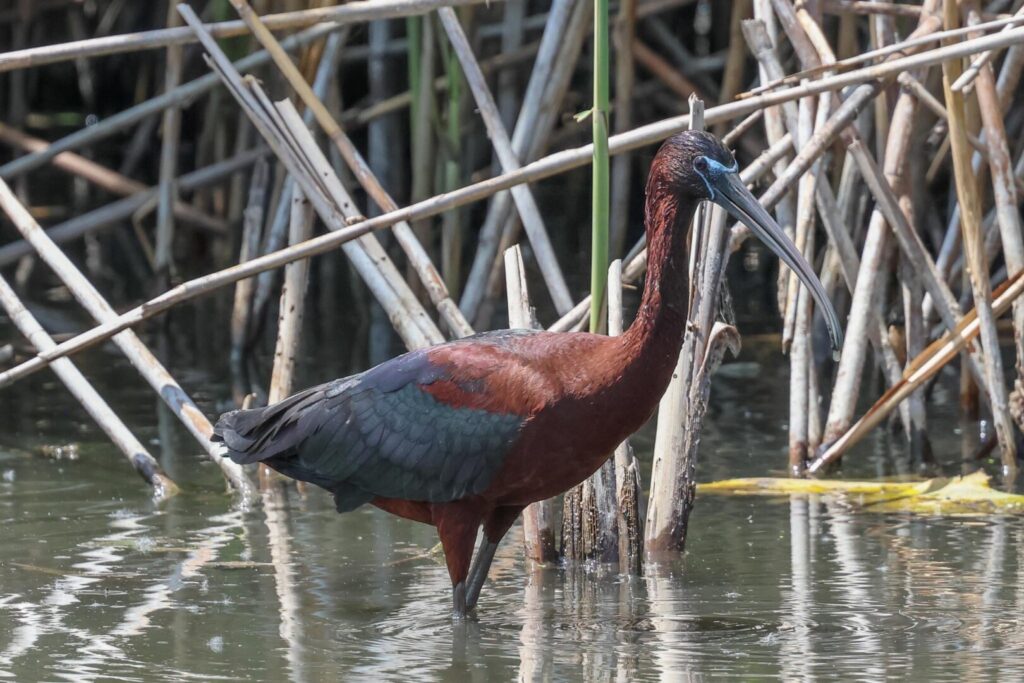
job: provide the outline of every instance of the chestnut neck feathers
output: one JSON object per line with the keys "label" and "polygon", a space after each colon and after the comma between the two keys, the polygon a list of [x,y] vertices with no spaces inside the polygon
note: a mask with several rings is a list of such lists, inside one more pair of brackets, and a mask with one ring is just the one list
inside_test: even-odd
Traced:
{"label": "chestnut neck feathers", "polygon": [[648,256],[648,266],[642,299],[634,322],[623,336],[623,342],[632,361],[642,361],[644,356],[651,356],[656,365],[663,366],[667,355],[670,373],[674,364],[685,330],[689,295],[688,270],[688,243],[689,227],[699,201],[682,190],[678,181],[679,149],[667,143],[659,152],[652,164],[646,188],[645,221]]}

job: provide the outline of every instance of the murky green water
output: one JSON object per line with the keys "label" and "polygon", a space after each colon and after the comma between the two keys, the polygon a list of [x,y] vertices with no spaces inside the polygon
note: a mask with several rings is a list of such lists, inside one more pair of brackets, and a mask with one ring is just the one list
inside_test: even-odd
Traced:
{"label": "murky green water", "polygon": [[[50,377],[41,375],[2,396],[0,451],[0,677],[15,680],[453,680],[595,680],[816,679],[1021,680],[1024,676],[1024,522],[1021,518],[937,519],[862,514],[812,496],[781,499],[701,497],[696,510],[684,564],[639,580],[590,571],[527,567],[521,558],[518,530],[505,539],[474,621],[456,625],[449,618],[450,585],[442,562],[427,553],[436,541],[433,530],[368,508],[340,517],[322,492],[287,489],[267,494],[266,507],[240,511],[224,493],[218,473],[157,410],[151,394],[114,355],[100,351],[85,356],[101,391],[163,458],[167,470],[187,492],[160,505]],[[716,380],[702,454],[701,479],[764,474],[784,466],[786,391],[784,362],[773,352],[748,355]],[[846,462],[848,476],[892,473],[893,442],[881,435]],[[940,458],[955,472],[961,450],[956,419],[935,415],[931,429]],[[179,373],[212,415],[227,388],[204,370]],[[82,441],[79,460],[55,462],[32,453],[37,444]]]}

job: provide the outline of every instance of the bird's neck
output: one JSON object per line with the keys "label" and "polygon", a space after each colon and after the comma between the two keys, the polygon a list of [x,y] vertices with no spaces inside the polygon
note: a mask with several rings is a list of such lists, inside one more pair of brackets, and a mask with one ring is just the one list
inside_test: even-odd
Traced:
{"label": "bird's neck", "polygon": [[637,365],[652,377],[663,379],[666,386],[677,357],[685,331],[689,297],[687,236],[696,205],[684,199],[653,179],[648,185],[645,216],[648,246],[648,268],[643,296],[636,318],[622,339],[626,360],[631,365]]}

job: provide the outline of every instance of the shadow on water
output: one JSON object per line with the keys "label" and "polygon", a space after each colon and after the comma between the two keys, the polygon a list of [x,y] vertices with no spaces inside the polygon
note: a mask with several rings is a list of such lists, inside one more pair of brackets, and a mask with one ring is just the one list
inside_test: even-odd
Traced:
{"label": "shadow on water", "polygon": [[[42,374],[27,382],[7,416],[0,454],[0,677],[12,680],[424,680],[699,680],[723,676],[804,680],[826,678],[1022,679],[1020,614],[1024,606],[1024,520],[1018,517],[939,519],[857,513],[837,501],[818,497],[698,499],[687,555],[679,562],[633,579],[591,569],[526,566],[517,528],[501,547],[475,619],[451,622],[449,584],[443,563],[428,551],[437,542],[433,530],[368,508],[339,517],[325,494],[278,485],[267,490],[262,507],[234,509],[215,467],[200,459],[174,423],[158,418],[153,399],[119,363],[93,352],[98,386],[142,438],[162,447],[161,459],[186,493],[159,506],[82,414]],[[785,429],[784,370],[750,356],[717,379],[703,443],[701,479],[762,474],[784,466]],[[893,442],[881,434],[848,464],[848,476],[886,475],[904,467],[892,464]],[[82,442],[79,460],[53,461],[33,454],[39,443]],[[208,415],[217,412],[210,399],[227,394],[199,371],[188,378]],[[959,437],[937,426],[933,438],[951,469],[958,469]]]}

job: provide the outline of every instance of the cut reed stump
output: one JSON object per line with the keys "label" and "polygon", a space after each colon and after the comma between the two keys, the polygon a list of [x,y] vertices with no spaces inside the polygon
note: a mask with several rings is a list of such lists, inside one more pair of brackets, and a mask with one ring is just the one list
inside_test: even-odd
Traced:
{"label": "cut reed stump", "polygon": [[[526,556],[533,561],[544,563],[557,561],[558,555],[555,540],[555,499],[549,499],[533,503],[525,508],[522,515]],[[509,317],[509,329],[539,329],[530,303],[521,251],[517,245],[506,251],[504,255]]]}

